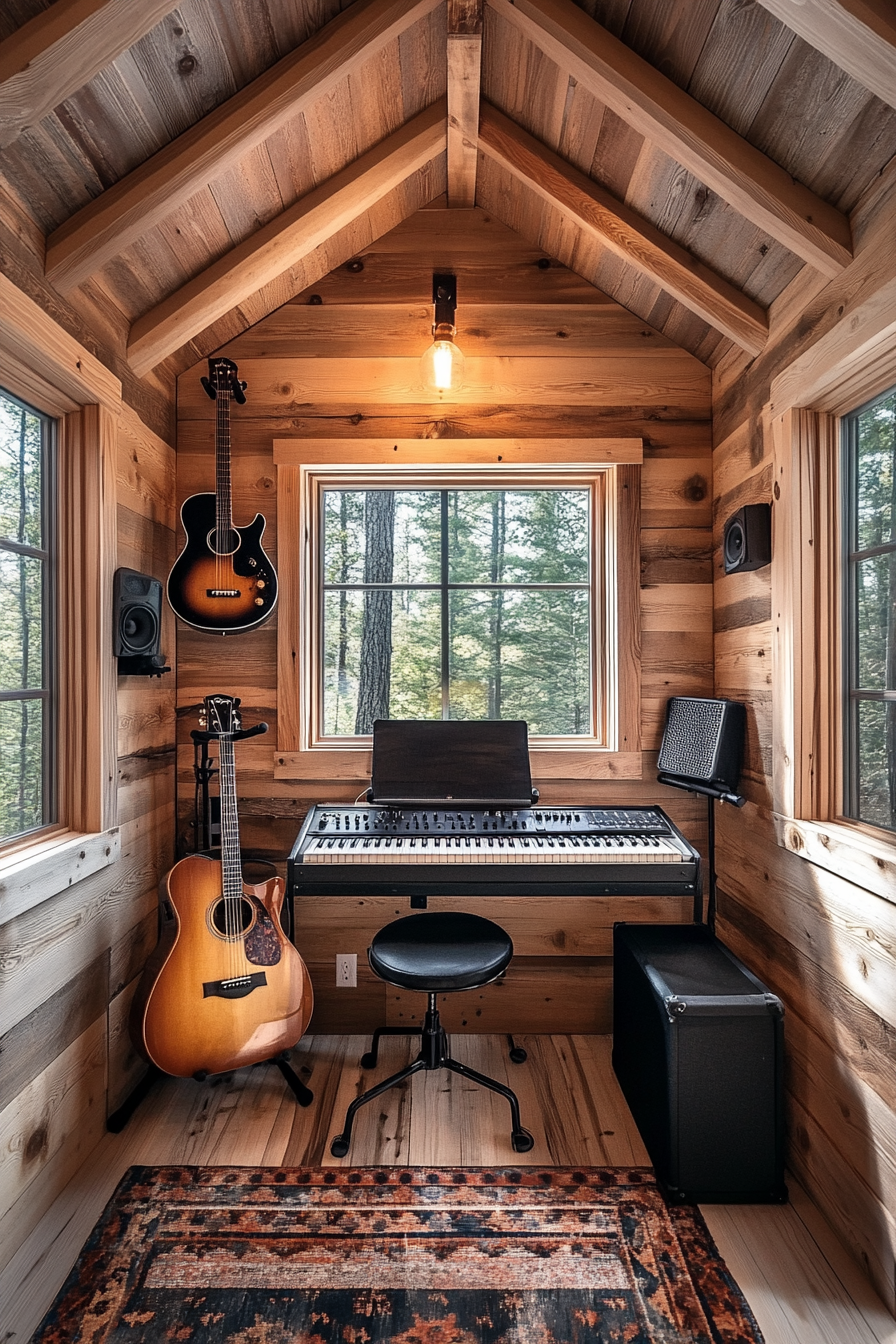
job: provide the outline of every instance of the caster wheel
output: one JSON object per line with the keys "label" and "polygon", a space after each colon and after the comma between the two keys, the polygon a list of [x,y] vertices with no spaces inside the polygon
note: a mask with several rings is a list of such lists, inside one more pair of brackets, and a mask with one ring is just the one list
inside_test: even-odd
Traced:
{"label": "caster wheel", "polygon": [[511,1061],[517,1064],[521,1064],[527,1060],[527,1054],[526,1050],[520,1047],[515,1047],[509,1051],[509,1057]]}
{"label": "caster wheel", "polygon": [[332,1142],[330,1148],[331,1154],[335,1157],[343,1157],[347,1154],[349,1147],[349,1143],[341,1136],[337,1136]]}
{"label": "caster wheel", "polygon": [[534,1146],[534,1140],[532,1136],[528,1131],[522,1129],[512,1134],[512,1146],[515,1152],[529,1152]]}
{"label": "caster wheel", "polygon": [[367,1052],[360,1058],[360,1066],[365,1069],[369,1069],[375,1067],[377,1060],[372,1052]]}

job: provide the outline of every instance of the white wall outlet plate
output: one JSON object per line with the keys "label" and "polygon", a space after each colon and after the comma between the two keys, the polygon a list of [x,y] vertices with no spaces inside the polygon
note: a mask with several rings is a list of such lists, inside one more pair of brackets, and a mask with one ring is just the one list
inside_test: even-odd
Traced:
{"label": "white wall outlet plate", "polygon": [[357,987],[357,954],[336,954],[336,983],[338,987]]}

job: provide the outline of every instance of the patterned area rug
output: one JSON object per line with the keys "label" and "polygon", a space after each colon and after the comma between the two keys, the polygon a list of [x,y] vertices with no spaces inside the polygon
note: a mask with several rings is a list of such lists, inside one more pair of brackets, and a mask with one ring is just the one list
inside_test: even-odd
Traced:
{"label": "patterned area rug", "polygon": [[648,1169],[430,1169],[426,1168],[296,1169],[134,1167],[122,1181],[34,1340],[44,1344],[134,1344],[140,1341],[192,1341],[225,1344],[610,1344],[762,1344],[759,1329],[695,1208],[666,1206]]}

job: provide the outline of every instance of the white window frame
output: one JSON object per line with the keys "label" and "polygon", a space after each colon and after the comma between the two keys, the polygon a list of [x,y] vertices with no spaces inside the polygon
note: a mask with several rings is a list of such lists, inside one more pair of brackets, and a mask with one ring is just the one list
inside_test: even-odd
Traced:
{"label": "white window frame", "polygon": [[111,627],[111,594],[116,555],[116,467],[117,421],[121,408],[121,382],[4,275],[0,274],[0,386],[57,421],[57,702],[56,751],[57,823],[0,847],[0,924],[117,860],[121,848],[117,824],[117,698]]}
{"label": "white window frame", "polygon": [[349,487],[442,488],[475,482],[481,488],[513,488],[524,484],[589,486],[602,504],[600,519],[595,518],[595,618],[600,627],[594,643],[601,665],[593,671],[601,694],[596,706],[600,721],[600,737],[533,738],[531,750],[533,778],[641,778],[640,727],[639,556],[639,469],[642,458],[642,440],[562,440],[408,440],[390,441],[274,440],[274,458],[278,473],[278,740],[274,763],[274,778],[363,782],[370,778],[370,738],[322,739],[315,729],[320,720],[319,503],[324,488]]}

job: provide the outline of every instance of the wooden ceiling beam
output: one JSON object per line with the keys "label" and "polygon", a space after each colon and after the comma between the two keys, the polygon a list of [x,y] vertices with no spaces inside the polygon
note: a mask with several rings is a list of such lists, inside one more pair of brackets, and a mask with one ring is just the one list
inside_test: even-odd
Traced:
{"label": "wooden ceiling beam", "polygon": [[436,7],[441,0],[358,0],[319,32],[98,197],[58,228],[47,241],[46,277],[62,292],[72,289],[215,178],[232,168],[245,154],[340,83],[387,44]]}
{"label": "wooden ceiling beam", "polygon": [[759,0],[760,4],[800,37],[890,106],[896,109],[896,13],[891,0]]}
{"label": "wooden ceiling beam", "polygon": [[448,18],[447,61],[448,137],[447,181],[449,207],[472,207],[475,202],[476,173],[478,153],[477,148],[481,71],[481,56],[484,0],[448,0]]}
{"label": "wooden ceiling beam", "polygon": [[0,149],[11,145],[26,128],[33,126],[142,37],[176,7],[177,0],[143,0],[137,5],[131,0],[57,0],[0,43]]}
{"label": "wooden ceiling beam", "polygon": [[446,102],[442,98],[353,163],[307,195],[135,322],[128,343],[128,361],[140,377],[200,332],[289,269],[446,149]]}
{"label": "wooden ceiling beam", "polygon": [[689,309],[754,356],[764,348],[768,333],[767,315],[760,306],[600,186],[534,138],[490,104],[483,102],[480,119],[479,140],[481,150],[589,235],[666,290]]}
{"label": "wooden ceiling beam", "polygon": [[666,152],[741,213],[823,274],[834,277],[853,259],[849,219],[804,186],[586,14],[569,0],[489,0],[489,5],[638,132]]}

